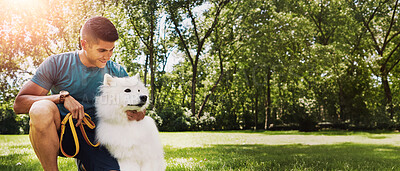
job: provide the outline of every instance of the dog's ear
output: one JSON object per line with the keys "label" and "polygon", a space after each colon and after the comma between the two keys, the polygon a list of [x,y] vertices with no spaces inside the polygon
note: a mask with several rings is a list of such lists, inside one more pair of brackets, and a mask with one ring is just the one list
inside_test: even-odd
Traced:
{"label": "dog's ear", "polygon": [[104,85],[110,86],[115,84],[113,80],[113,77],[110,75],[106,73],[104,76],[103,86]]}
{"label": "dog's ear", "polygon": [[136,78],[138,80],[140,80],[140,74],[138,73],[133,77]]}

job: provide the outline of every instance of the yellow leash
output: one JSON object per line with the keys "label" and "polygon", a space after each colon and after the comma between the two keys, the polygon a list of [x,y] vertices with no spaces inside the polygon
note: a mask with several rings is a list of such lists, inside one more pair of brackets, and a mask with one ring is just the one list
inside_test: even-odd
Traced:
{"label": "yellow leash", "polygon": [[[61,129],[60,146],[61,152],[62,152],[64,156],[71,158],[76,156],[78,154],[79,150],[79,142],[76,131],[73,121],[72,114],[70,113],[68,113],[65,117],[61,123]],[[69,155],[65,153],[62,146],[62,142],[67,122],[69,122],[70,127],[72,132],[75,144],[76,150],[74,155]],[[86,142],[90,145],[94,147],[97,147],[101,144],[99,143],[98,143],[94,145],[88,138],[84,128],[83,125],[87,125],[90,129],[94,129],[95,128],[95,124],[94,123],[89,115],[85,113],[85,117],[83,119],[83,123],[79,126],[83,136]]]}

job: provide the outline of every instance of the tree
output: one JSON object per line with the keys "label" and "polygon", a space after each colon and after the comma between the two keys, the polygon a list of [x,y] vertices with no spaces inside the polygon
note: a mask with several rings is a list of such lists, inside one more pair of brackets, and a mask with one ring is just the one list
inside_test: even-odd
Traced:
{"label": "tree", "polygon": [[[210,2],[202,0],[198,1],[193,0],[187,1],[180,0],[178,1],[173,1],[166,0],[164,3],[166,7],[169,18],[173,24],[174,31],[179,40],[179,45],[181,50],[184,51],[191,64],[192,69],[191,98],[191,108],[192,114],[196,114],[196,84],[197,84],[199,57],[202,55],[206,41],[210,36],[213,31],[218,24],[220,15],[222,10],[229,1],[229,0],[212,1]],[[213,5],[215,10],[212,15],[208,14],[207,15],[203,14],[206,17],[203,22],[197,20],[197,18],[201,16],[201,14],[197,14],[192,11],[197,7],[206,4]],[[191,25],[186,27],[183,24],[184,20],[189,20]],[[212,11],[206,11],[208,13]]]}
{"label": "tree", "polygon": [[241,32],[237,27],[243,19],[238,19],[247,15],[245,14],[243,15],[241,10],[237,10],[242,6],[245,6],[246,4],[240,1],[233,1],[235,2],[228,3],[224,10],[222,11],[219,19],[221,24],[217,25],[214,30],[212,36],[210,36],[211,42],[210,56],[214,57],[211,63],[215,63],[216,67],[214,70],[213,64],[209,67],[210,71],[208,76],[212,78],[209,78],[215,80],[210,81],[210,86],[206,86],[205,96],[203,101],[197,113],[197,116],[201,116],[203,111],[205,108],[210,97],[214,94],[217,89],[218,84],[219,84],[225,75],[225,70],[224,63],[228,62],[229,63],[233,61],[232,59],[242,47],[243,43],[239,40],[243,38],[242,30]]}
{"label": "tree", "polygon": [[160,11],[159,7],[160,5],[159,0],[139,0],[135,1],[127,0],[123,0],[124,8],[126,11],[126,13],[129,17],[129,21],[133,27],[134,31],[144,45],[145,46],[145,50],[144,54],[148,57],[146,58],[145,74],[144,78],[146,83],[147,59],[149,60],[150,73],[151,77],[150,82],[151,88],[150,103],[150,108],[154,107],[155,95],[155,70],[157,65],[155,64],[156,60],[156,49],[155,51],[156,43],[155,38],[156,34],[157,22],[160,16]]}
{"label": "tree", "polygon": [[[362,70],[365,66],[362,57],[364,55],[362,51],[364,39],[367,31],[350,15],[345,15],[351,12],[351,8],[341,1],[321,1],[317,2],[305,1],[305,7],[302,12],[312,22],[317,34],[316,37],[316,42],[314,46],[315,54],[324,59],[324,63],[316,64],[326,67],[321,71],[325,75],[320,79],[306,79],[308,84],[313,87],[315,93],[319,103],[323,106],[322,111],[327,112],[323,118],[336,122],[344,122],[349,121],[354,122],[360,118],[367,118],[368,113],[364,104],[362,95],[367,89],[365,77],[368,73]],[[337,98],[330,99],[331,103],[325,103],[323,99],[327,97],[332,97],[332,93],[337,94]],[[332,89],[323,89],[318,86],[327,86],[331,84]],[[338,104],[340,112],[336,112],[337,108],[331,105]]]}
{"label": "tree", "polygon": [[400,24],[397,22],[399,14],[399,0],[382,0],[380,1],[362,1],[358,2],[354,1],[350,1],[351,6],[355,12],[356,19],[362,23],[364,27],[368,30],[369,36],[368,36],[372,43],[370,46],[372,50],[367,49],[371,54],[371,67],[372,73],[381,78],[381,80],[385,96],[387,109],[390,115],[390,118],[393,119],[394,115],[392,96],[390,85],[388,78],[390,73],[397,65],[400,61],[400,57],[398,55],[394,55],[398,50],[400,46],[400,41],[399,37],[400,33]]}

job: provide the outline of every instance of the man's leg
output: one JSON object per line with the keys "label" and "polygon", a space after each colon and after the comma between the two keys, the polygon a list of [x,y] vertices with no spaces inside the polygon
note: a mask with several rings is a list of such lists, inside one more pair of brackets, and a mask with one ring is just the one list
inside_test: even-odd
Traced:
{"label": "man's leg", "polygon": [[57,131],[60,127],[61,120],[59,111],[56,105],[52,101],[46,100],[42,100],[34,103],[31,108],[29,112],[30,120],[30,132],[29,134],[30,140],[35,152],[41,163],[44,170],[47,171],[51,171],[58,170],[57,161],[57,157],[59,149],[59,139]]}

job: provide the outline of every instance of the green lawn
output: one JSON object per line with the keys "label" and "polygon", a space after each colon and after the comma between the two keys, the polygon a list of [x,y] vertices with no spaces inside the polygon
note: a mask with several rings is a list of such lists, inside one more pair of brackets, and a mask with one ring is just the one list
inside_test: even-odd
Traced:
{"label": "green lawn", "polygon": [[[161,133],[161,138],[164,145],[165,155],[167,163],[167,170],[289,170],[400,170],[400,134],[388,132],[359,132],[331,131],[308,133],[302,133],[295,131],[254,132],[248,131],[229,131],[225,132],[183,132]],[[41,166],[32,149],[27,135],[0,135],[0,170],[41,170]],[[59,158],[59,166],[60,170],[77,170],[72,159]]]}

